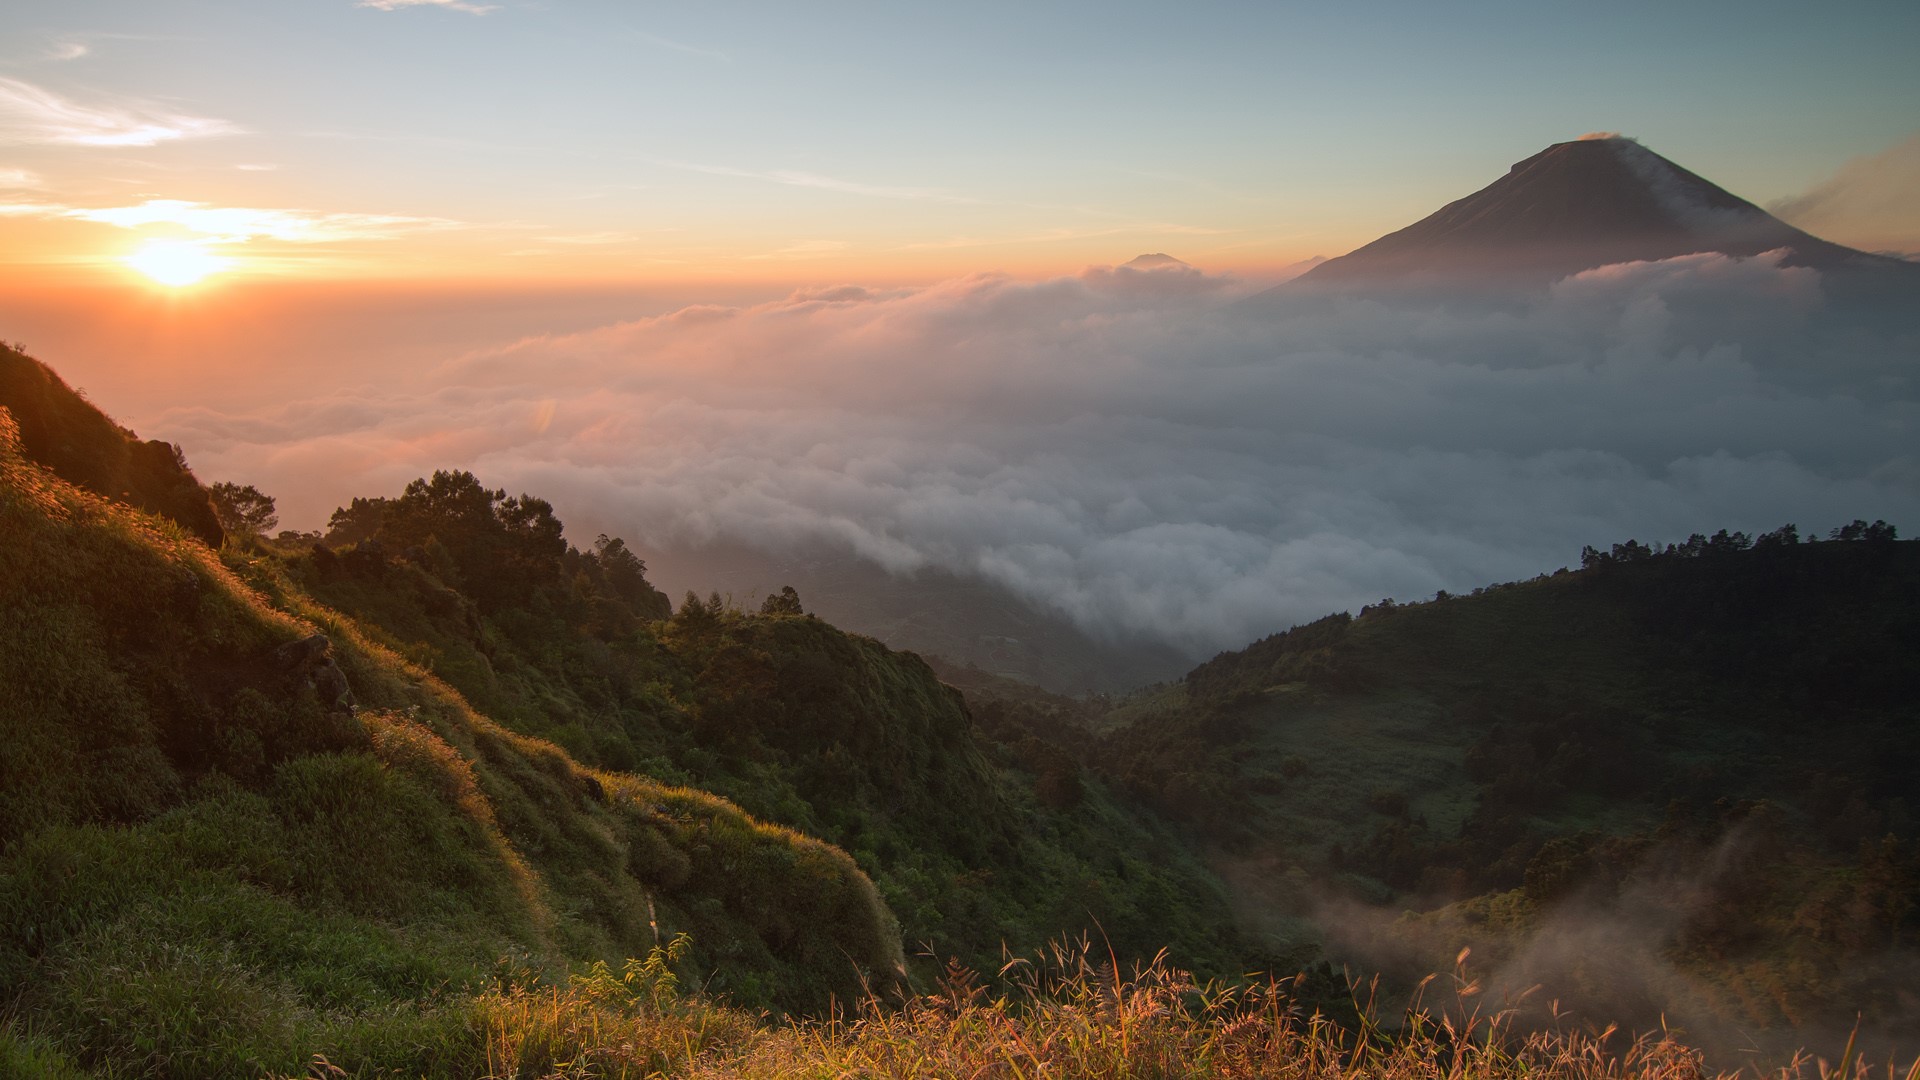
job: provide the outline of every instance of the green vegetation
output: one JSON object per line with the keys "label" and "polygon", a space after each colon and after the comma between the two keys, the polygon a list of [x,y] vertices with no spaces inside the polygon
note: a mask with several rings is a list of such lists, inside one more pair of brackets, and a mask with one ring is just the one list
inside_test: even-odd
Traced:
{"label": "green vegetation", "polygon": [[278,522],[275,499],[248,485],[244,486],[225,481],[215,483],[207,489],[220,525],[226,534],[239,537],[260,536],[271,532]]}
{"label": "green vegetation", "polygon": [[25,454],[71,483],[172,520],[216,548],[224,534],[207,493],[187,467],[179,447],[159,441],[143,441],[102,414],[45,365],[15,346],[0,343],[0,406],[11,410]]}
{"label": "green vegetation", "polygon": [[1206,843],[1277,952],[1310,941],[1403,987],[1469,948],[1516,988],[1542,981],[1565,1007],[1641,1030],[1677,1022],[1714,1052],[1793,1047],[1808,1029],[1843,1029],[1864,1013],[1863,1039],[1904,1040],[1916,943],[1920,945],[1920,836],[1912,803],[1920,762],[1920,548],[1883,523],[1854,522],[1815,544],[1789,527],[1756,539],[1725,533],[1660,548],[1628,541],[1605,554],[1589,548],[1585,569],[1418,604],[1386,603],[1293,629],[1199,666],[1179,685],[1148,690],[1084,722],[1081,765],[1175,817]]}
{"label": "green vegetation", "polygon": [[1164,946],[1209,974],[1239,973],[1245,960],[1219,883],[1162,822],[1127,806],[1096,780],[1067,789],[1055,758],[1032,758],[978,730],[961,696],[921,660],[809,617],[793,589],[775,593],[754,614],[690,594],[676,611],[644,580],[644,566],[618,538],[600,537],[588,552],[571,548],[544,500],[489,490],[470,474],[442,472],[410,484],[398,498],[360,498],[335,513],[327,545],[273,543],[246,547],[249,581],[290,603],[304,595],[358,621],[389,647],[446,680],[483,713],[523,733],[552,741],[580,761],[605,769],[635,772],[717,793],[760,818],[827,841],[851,853],[898,917],[926,975],[948,956],[984,969],[996,964],[1003,945],[1034,948],[1054,934],[1102,927],[1125,957],[1145,959]]}
{"label": "green vegetation", "polygon": [[[831,629],[785,594],[753,616],[708,599],[671,611],[622,541],[604,536],[586,553],[567,545],[547,503],[486,489],[468,474],[435,474],[393,499],[358,501],[335,522],[365,530],[337,551],[299,537],[265,540],[271,499],[246,489],[222,489],[240,527],[220,551],[43,470],[0,411],[0,681],[0,982],[6,1059],[41,1070],[201,1077],[298,1069],[314,1049],[355,1068],[473,1075],[460,1051],[484,1007],[511,1010],[689,934],[662,962],[728,1008],[812,1014],[874,994],[897,999],[904,970],[897,904],[932,973],[947,955],[996,962],[1002,944],[1105,921],[1130,956],[1184,936],[1201,956],[1228,957],[1224,900],[1191,857],[1147,861],[1173,840],[1096,792],[1068,807],[1040,806],[1029,778],[988,760],[960,700],[916,658]],[[751,802],[749,814],[687,781]]]}
{"label": "green vegetation", "polygon": [[[949,968],[932,992],[889,1007],[874,1000],[824,1019],[773,1023],[697,994],[683,994],[672,972],[679,939],[618,971],[598,964],[560,986],[506,986],[454,999],[422,1014],[366,1025],[363,1036],[381,1064],[363,1064],[359,1048],[315,1053],[294,1073],[246,1062],[235,1074],[280,1077],[418,1077],[424,1080],[687,1077],[702,1080],[784,1080],[795,1077],[1193,1077],[1226,1080],[1337,1076],[1405,1080],[1443,1075],[1469,1080],[1597,1080],[1616,1077],[1705,1078],[1699,1054],[1670,1036],[1628,1038],[1571,1026],[1522,1033],[1511,1026],[1512,1013],[1482,1003],[1478,984],[1456,976],[1448,994],[1385,1025],[1369,1006],[1344,1027],[1301,1009],[1295,980],[1230,987],[1198,983],[1161,960],[1124,970],[1084,940],[1061,943],[1005,966],[1007,990],[994,994],[966,968]],[[0,1066],[11,1076],[56,1080],[87,1075],[48,1037],[0,1026]],[[1835,1066],[1805,1060],[1776,1074],[1782,1079],[1902,1077],[1891,1063],[1882,1075],[1850,1044]],[[150,1075],[146,1060],[128,1054],[98,1075]],[[1903,1078],[1920,1076],[1919,1062]]]}
{"label": "green vegetation", "polygon": [[[467,1021],[441,1014],[481,987],[537,986],[595,959],[617,964],[680,930],[695,936],[686,970],[741,1004],[809,1010],[893,985],[901,966],[897,927],[867,879],[844,853],[696,791],[581,767],[555,746],[507,731],[473,712],[453,690],[364,637],[350,620],[300,597],[255,592],[209,550],[167,522],[130,513],[69,485],[24,459],[9,418],[0,432],[0,679],[8,688],[0,742],[0,973],[15,1035],[83,1066],[162,1076],[250,1075],[262,1067],[296,1070],[314,1048],[373,1061],[416,1040],[415,1028]],[[327,700],[315,666],[289,663],[289,647],[315,632],[362,706],[356,713]]]}

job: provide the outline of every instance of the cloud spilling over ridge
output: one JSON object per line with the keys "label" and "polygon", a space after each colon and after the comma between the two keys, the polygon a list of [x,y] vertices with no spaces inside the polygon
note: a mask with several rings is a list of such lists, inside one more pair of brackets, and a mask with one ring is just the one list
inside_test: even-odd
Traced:
{"label": "cloud spilling over ridge", "polygon": [[[1832,176],[1797,195],[1774,202],[1767,207],[1771,213],[1805,230],[1873,249],[1892,247],[1908,257],[1920,257],[1920,152],[1920,131],[1877,154],[1852,159]],[[1864,241],[1862,237],[1879,237],[1879,242]]]}
{"label": "cloud spilling over ridge", "polygon": [[1780,265],[1778,254],[1745,260],[1709,255],[1600,268],[1565,280],[1530,302],[1451,310],[1345,298],[1233,303],[1236,283],[1185,267],[1109,268],[1038,282],[983,275],[910,290],[813,290],[751,308],[694,307],[583,333],[523,340],[360,389],[343,385],[252,414],[190,407],[155,418],[154,427],[186,445],[201,476],[248,481],[281,496],[284,519],[313,525],[351,495],[385,493],[436,467],[470,467],[492,484],[552,497],[577,537],[610,530],[662,549],[730,541],[772,550],[827,543],[897,574],[935,566],[990,579],[1099,633],[1155,638],[1201,654],[1387,596],[1407,600],[1535,574],[1574,562],[1582,544],[1794,523],[1811,530],[1866,515],[1920,528],[1914,337],[1880,339],[1829,319],[1818,273]]}

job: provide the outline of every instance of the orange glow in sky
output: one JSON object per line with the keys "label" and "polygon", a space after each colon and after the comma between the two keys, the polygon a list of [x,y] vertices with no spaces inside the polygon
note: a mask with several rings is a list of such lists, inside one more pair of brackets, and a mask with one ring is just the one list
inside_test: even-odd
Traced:
{"label": "orange glow in sky", "polygon": [[176,288],[196,284],[207,276],[228,268],[232,261],[208,251],[204,245],[190,241],[152,240],[124,259],[128,265],[158,283]]}
{"label": "orange glow in sky", "polygon": [[[1757,204],[1787,200],[1828,239],[1870,249],[1913,250],[1914,117],[1913,6],[1889,5],[1874,18],[1836,19],[1813,9],[1771,12],[1741,47],[1704,57],[1690,42],[1721,31],[1716,8],[1540,11],[1524,19],[1390,0],[1393,19],[1275,5],[1218,4],[1181,19],[1157,5],[889,5],[828,15],[784,4],[632,9],[622,5],[323,0],[262,16],[241,0],[194,5],[23,0],[0,12],[0,290],[62,277],[108,284],[132,265],[156,282],[185,284],[216,272],[261,280],[677,287],[685,282],[896,285],[988,271],[1046,277],[1162,251],[1206,270],[1260,278],[1314,256],[1337,256],[1428,213],[1549,143],[1601,126],[1634,135]],[[1364,56],[1367,92],[1335,93]]]}

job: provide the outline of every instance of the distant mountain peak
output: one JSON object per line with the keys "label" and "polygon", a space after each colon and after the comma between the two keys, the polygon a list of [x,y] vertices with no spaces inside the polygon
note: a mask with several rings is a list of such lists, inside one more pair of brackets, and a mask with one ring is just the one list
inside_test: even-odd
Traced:
{"label": "distant mountain peak", "polygon": [[1190,264],[1164,253],[1145,253],[1134,258],[1122,265],[1127,268],[1148,270],[1170,268],[1190,268]]}
{"label": "distant mountain peak", "polygon": [[1880,269],[1891,261],[1825,241],[1793,227],[1627,137],[1611,132],[1595,132],[1554,145],[1513,165],[1505,177],[1419,221],[1307,272],[1299,280],[1315,284],[1429,282],[1484,279],[1543,282],[1605,264],[1662,259],[1704,251],[1745,257],[1787,248],[1786,264],[1823,269]]}

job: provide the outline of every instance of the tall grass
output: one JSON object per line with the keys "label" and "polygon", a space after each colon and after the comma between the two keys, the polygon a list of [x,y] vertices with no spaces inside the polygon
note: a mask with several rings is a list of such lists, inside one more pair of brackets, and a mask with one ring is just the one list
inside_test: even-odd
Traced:
{"label": "tall grass", "polygon": [[1669,1037],[1626,1042],[1584,1031],[1517,1033],[1506,1014],[1483,1015],[1473,1010],[1414,1012],[1390,1032],[1363,1001],[1358,1026],[1344,1027],[1302,1004],[1292,979],[1235,986],[1201,985],[1162,958],[1124,970],[1109,951],[1084,939],[1054,944],[1037,957],[1011,959],[1000,973],[1007,988],[992,993],[974,974],[952,967],[937,991],[893,1011],[870,1003],[850,1019],[791,1026],[769,1034],[732,1059],[695,1061],[686,1074],[705,1078],[819,1076],[1074,1078],[1499,1077],[1698,1077],[1705,1074],[1698,1054]]}
{"label": "tall grass", "polygon": [[[820,1019],[775,1021],[700,995],[682,993],[673,969],[685,944],[682,938],[617,971],[597,964],[563,984],[503,984],[444,1011],[439,1023],[417,1025],[404,1063],[368,1060],[368,1031],[340,1032],[346,1042],[314,1054],[305,1076],[323,1078],[406,1076],[507,1080],[678,1077],[718,1080],[829,1078],[1196,1078],[1380,1078],[1384,1080],[1598,1080],[1704,1080],[1711,1075],[1700,1054],[1669,1033],[1636,1037],[1569,1023],[1543,1030],[1520,1030],[1513,1009],[1480,1003],[1477,986],[1460,976],[1433,982],[1409,1011],[1388,1021],[1369,999],[1356,1002],[1360,1023],[1340,1025],[1302,1004],[1292,979],[1237,985],[1199,984],[1163,957],[1124,969],[1106,946],[1084,939],[1054,943],[1037,955],[1009,959],[992,983],[954,963],[932,991],[899,1004],[872,997]],[[1905,1069],[1868,1063],[1849,1045],[1836,1063],[1800,1056],[1767,1074],[1784,1080],[1920,1080],[1920,1060]]]}

